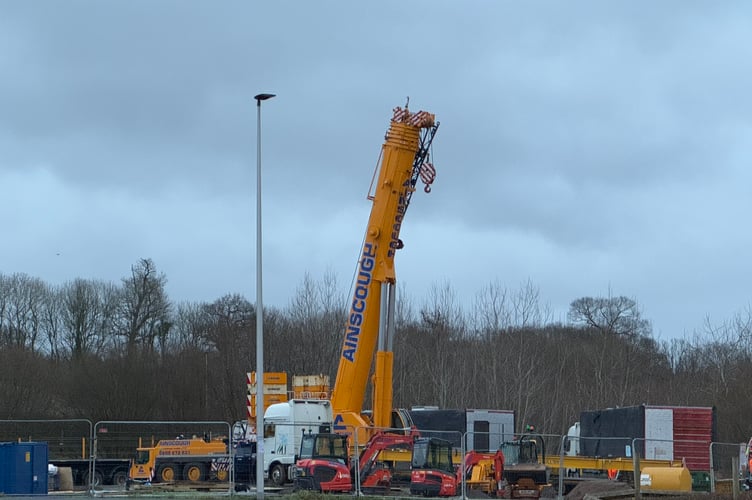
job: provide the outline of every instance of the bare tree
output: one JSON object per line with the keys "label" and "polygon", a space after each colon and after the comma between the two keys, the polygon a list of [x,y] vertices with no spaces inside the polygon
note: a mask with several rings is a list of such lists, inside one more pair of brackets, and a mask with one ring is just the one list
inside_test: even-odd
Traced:
{"label": "bare tree", "polygon": [[101,359],[91,356],[85,357],[70,365],[71,375],[65,388],[70,410],[70,416],[78,418],[89,418],[93,420],[155,420],[171,418],[172,408],[165,410],[163,404],[173,389],[161,366],[160,356],[156,352],[135,350],[127,357],[114,352]]}
{"label": "bare tree", "polygon": [[[433,286],[417,315],[405,291],[397,298],[394,383],[395,406],[434,404],[447,408],[491,408],[515,410],[519,427],[530,422],[546,432],[564,431],[584,409],[640,404],[717,406],[719,441],[748,440],[748,418],[752,405],[742,398],[752,377],[752,312],[749,307],[719,324],[707,323],[690,338],[658,344],[651,336],[649,323],[641,316],[635,300],[622,297],[582,298],[571,302],[569,326],[549,324],[551,318],[538,290],[528,281],[516,292],[505,289],[495,280],[478,293],[469,319],[449,285]],[[22,274],[0,275],[0,397],[0,418],[83,417],[93,419],[238,419],[245,415],[245,372],[253,370],[256,310],[244,297],[228,295],[212,303],[180,304],[173,318],[164,289],[165,279],[150,260],[139,260],[121,286],[80,279],[55,288]],[[331,273],[318,282],[306,275],[286,310],[264,309],[265,369],[296,374],[335,373],[347,305]],[[63,362],[69,352],[76,363]],[[120,348],[131,348],[125,357]]]}
{"label": "bare tree", "polygon": [[46,346],[44,350],[49,353],[50,359],[57,361],[62,359],[64,355],[64,350],[61,339],[63,329],[61,311],[61,306],[60,295],[58,289],[48,287],[42,310],[42,329],[46,342]]}
{"label": "bare tree", "polygon": [[473,305],[473,329],[480,335],[494,335],[503,330],[511,327],[522,328],[538,328],[550,323],[553,319],[550,306],[541,302],[540,291],[529,279],[515,292],[510,292],[497,280],[488,284],[476,295]]}
{"label": "bare tree", "polygon": [[393,347],[394,351],[393,386],[393,400],[396,407],[408,407],[417,403],[418,399],[416,395],[420,393],[423,380],[419,377],[415,367],[414,358],[415,353],[419,348],[418,343],[418,321],[413,305],[413,300],[403,284],[399,284],[397,289],[395,309],[395,331]]}
{"label": "bare tree", "polygon": [[202,352],[207,352],[213,349],[210,340],[210,334],[209,330],[212,319],[210,313],[212,308],[209,304],[203,303],[196,303],[184,302],[177,305],[176,311],[173,320],[173,327],[170,333],[168,345],[169,350],[177,352],[184,350],[196,349]]}
{"label": "bare tree", "polygon": [[423,372],[433,383],[433,403],[446,409],[457,400],[459,395],[461,399],[462,390],[454,391],[457,378],[453,375],[457,370],[459,361],[454,355],[456,347],[455,342],[464,337],[466,325],[462,309],[458,303],[455,293],[447,282],[443,286],[433,285],[429,293],[429,297],[420,311],[421,321],[421,328],[424,337],[421,345],[422,349],[416,360]]}
{"label": "bare tree", "polygon": [[286,322],[284,330],[270,339],[270,345],[284,346],[286,357],[285,363],[289,363],[297,373],[323,373],[334,377],[340,355],[348,304],[344,294],[339,288],[335,273],[328,271],[318,283],[307,272],[285,312]]}
{"label": "bare tree", "polygon": [[63,404],[60,397],[61,391],[58,374],[53,371],[48,361],[42,354],[21,346],[5,346],[0,349],[0,395],[0,419],[26,419],[60,415]]}
{"label": "bare tree", "polygon": [[633,299],[622,296],[616,297],[585,297],[574,300],[570,305],[568,317],[572,323],[591,327],[604,333],[618,335],[630,338],[641,336],[651,336],[652,328],[649,321],[642,318],[637,302]]}
{"label": "bare tree", "polygon": [[413,324],[418,320],[414,308],[414,300],[404,285],[400,283],[397,288],[395,310],[395,328],[399,330],[401,328],[410,324]]}
{"label": "bare tree", "polygon": [[239,349],[241,345],[249,343],[255,316],[254,306],[243,297],[237,294],[231,294],[223,297],[210,304],[204,306],[204,312],[207,322],[205,329],[205,340],[211,349],[226,354],[231,354]]}
{"label": "bare tree", "polygon": [[101,355],[107,342],[111,337],[113,330],[118,302],[120,296],[116,287],[110,283],[77,279],[62,286],[59,292],[60,302],[59,311],[63,326],[62,341],[66,349],[74,361],[85,355]]}
{"label": "bare tree", "polygon": [[507,290],[497,279],[484,286],[476,296],[473,305],[473,329],[481,335],[487,337],[495,334],[512,325],[512,319]]}
{"label": "bare tree", "polygon": [[709,396],[717,397],[719,396],[728,397],[735,386],[735,377],[739,361],[747,358],[747,340],[745,339],[746,331],[737,329],[735,323],[739,321],[738,314],[736,321],[724,322],[717,326],[712,324],[710,318],[706,316],[701,343],[702,347],[699,360],[703,368],[712,375],[702,385]]}
{"label": "bare tree", "polygon": [[22,273],[16,273],[9,276],[0,276],[0,330],[0,344],[17,348],[25,348],[33,351],[37,349],[37,343],[40,332],[43,313],[44,302],[48,293],[48,286],[38,278],[34,278]]}
{"label": "bare tree", "polygon": [[165,292],[166,278],[163,273],[158,273],[152,259],[141,259],[131,270],[131,276],[123,279],[122,294],[119,307],[120,333],[125,339],[126,352],[131,353],[140,345],[144,349],[149,351],[154,350],[157,343],[161,347],[166,341],[170,326],[169,316],[171,307]]}
{"label": "bare tree", "polygon": [[549,306],[541,303],[540,296],[540,291],[529,279],[521,285],[519,291],[511,297],[513,316],[513,324],[520,328],[542,327],[544,325],[551,322],[551,312]]}
{"label": "bare tree", "polygon": [[[209,389],[208,407],[223,414],[239,416],[238,411],[245,406],[245,374],[253,369],[252,362],[256,347],[255,324],[256,312],[254,306],[243,297],[237,294],[232,294],[223,297],[205,307],[205,311],[208,317],[207,334],[206,340],[211,348],[206,355],[205,361],[208,367]],[[264,336],[272,330],[273,320],[269,313],[264,315]]]}

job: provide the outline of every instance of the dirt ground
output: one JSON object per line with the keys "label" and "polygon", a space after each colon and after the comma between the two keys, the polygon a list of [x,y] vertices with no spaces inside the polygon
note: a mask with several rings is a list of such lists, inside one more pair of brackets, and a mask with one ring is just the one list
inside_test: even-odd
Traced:
{"label": "dirt ground", "polygon": [[[632,492],[633,490],[628,484],[618,481],[594,479],[581,482],[565,496],[569,500],[582,500],[587,494],[598,496],[598,493],[612,493],[620,491],[628,492]],[[553,496],[556,496],[557,492],[553,491]]]}
{"label": "dirt ground", "polygon": [[[581,482],[565,496],[566,500],[583,500],[586,495],[599,496],[598,493],[616,493],[622,491],[626,493],[633,493],[633,489],[625,483],[608,480],[592,480]],[[642,498],[646,500],[732,500],[732,493],[717,493],[713,494],[700,492],[695,493],[671,495],[655,495],[651,496],[648,492],[642,492]],[[742,491],[739,496],[739,500],[752,500],[752,491]],[[551,494],[544,493],[545,497],[556,496],[555,489]]]}

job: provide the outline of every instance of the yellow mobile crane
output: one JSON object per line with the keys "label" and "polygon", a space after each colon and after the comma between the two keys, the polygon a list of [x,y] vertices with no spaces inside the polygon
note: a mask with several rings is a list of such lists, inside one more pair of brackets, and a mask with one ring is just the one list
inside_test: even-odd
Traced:
{"label": "yellow mobile crane", "polygon": [[[407,411],[398,412],[396,420],[392,421],[393,336],[396,277],[394,267],[394,255],[403,245],[399,232],[419,177],[424,182],[427,193],[435,176],[435,170],[429,161],[429,150],[439,125],[433,114],[424,111],[412,112],[406,108],[396,107],[382,147],[378,180],[369,190],[368,199],[373,202],[358,267],[336,379],[331,400],[334,417],[334,432],[349,433],[355,429],[368,428],[411,427]],[[364,399],[372,365],[374,365],[372,384],[373,396],[372,414],[370,418],[362,413]],[[365,444],[369,434],[359,432],[358,443]]]}

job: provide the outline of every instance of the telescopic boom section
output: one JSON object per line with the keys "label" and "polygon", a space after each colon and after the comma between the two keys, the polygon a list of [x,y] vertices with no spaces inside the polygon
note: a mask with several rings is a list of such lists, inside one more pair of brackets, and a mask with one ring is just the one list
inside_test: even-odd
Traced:
{"label": "telescopic boom section", "polygon": [[[370,197],[373,203],[360,258],[337,376],[331,401],[335,416],[334,431],[347,432],[362,426],[390,427],[392,407],[392,336],[394,312],[394,286],[396,282],[394,263],[395,252],[403,245],[399,238],[402,222],[419,176],[426,184],[427,193],[435,171],[428,161],[429,148],[438,127],[434,115],[423,111],[412,113],[406,108],[396,107],[383,145],[377,182]],[[372,423],[361,415],[370,372],[375,360],[373,391],[374,398]]]}

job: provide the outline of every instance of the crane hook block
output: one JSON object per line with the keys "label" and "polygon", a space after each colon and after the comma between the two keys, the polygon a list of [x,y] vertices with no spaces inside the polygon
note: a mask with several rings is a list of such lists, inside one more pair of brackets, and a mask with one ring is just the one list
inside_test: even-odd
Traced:
{"label": "crane hook block", "polygon": [[420,172],[420,177],[422,181],[425,185],[424,190],[426,193],[430,193],[431,189],[430,185],[434,182],[436,175],[436,171],[431,162],[426,162],[421,165]]}

